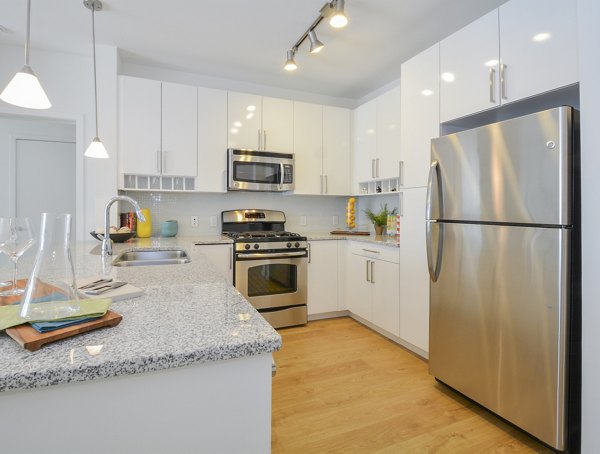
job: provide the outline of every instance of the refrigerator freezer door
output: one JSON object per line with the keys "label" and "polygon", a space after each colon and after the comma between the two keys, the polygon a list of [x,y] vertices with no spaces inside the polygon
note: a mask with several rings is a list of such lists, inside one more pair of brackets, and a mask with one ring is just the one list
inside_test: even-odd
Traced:
{"label": "refrigerator freezer door", "polygon": [[569,229],[445,223],[442,262],[437,281],[431,284],[430,333],[430,374],[558,450],[565,446],[566,334],[569,287],[567,259],[571,233]]}
{"label": "refrigerator freezer door", "polygon": [[[431,162],[438,163],[439,178],[442,187],[439,192],[435,186],[438,178],[432,180],[431,201],[432,219],[546,225],[571,225],[570,203],[572,196],[572,135],[571,131],[572,107],[561,107],[446,136],[432,140]],[[442,200],[444,205],[442,210],[439,205]],[[437,195],[441,191],[442,199]]]}

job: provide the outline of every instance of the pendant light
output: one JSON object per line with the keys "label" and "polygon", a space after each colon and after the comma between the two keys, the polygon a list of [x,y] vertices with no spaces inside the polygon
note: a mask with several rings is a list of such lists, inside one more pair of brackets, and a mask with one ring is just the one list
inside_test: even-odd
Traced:
{"label": "pendant light", "polygon": [[95,11],[102,11],[102,4],[100,0],[84,0],[83,3],[85,7],[91,10],[92,14],[92,27],[93,49],[93,60],[94,82],[95,121],[95,130],[96,134],[93,140],[86,150],[84,156],[92,158],[108,158],[109,156],[102,142],[98,136],[98,98],[97,94],[96,61],[95,29]]}
{"label": "pendant light", "polygon": [[349,23],[344,11],[344,0],[336,0],[334,8],[335,10],[333,14],[330,19],[330,25],[335,28],[343,28]]}
{"label": "pendant light", "polygon": [[25,64],[21,70],[15,74],[15,75],[4,89],[0,95],[0,99],[10,104],[21,107],[33,109],[47,109],[52,106],[38,79],[29,65],[30,39],[30,14],[31,0],[27,0],[27,21],[25,51]]}

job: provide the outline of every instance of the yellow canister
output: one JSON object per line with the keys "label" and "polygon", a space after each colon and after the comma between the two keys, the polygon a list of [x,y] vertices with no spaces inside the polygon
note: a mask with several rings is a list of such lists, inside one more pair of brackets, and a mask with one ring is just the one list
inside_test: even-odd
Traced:
{"label": "yellow canister", "polygon": [[137,230],[136,230],[138,238],[147,238],[151,237],[152,231],[152,223],[151,219],[150,210],[146,208],[140,210],[145,218],[145,222],[141,222],[138,218],[137,223]]}

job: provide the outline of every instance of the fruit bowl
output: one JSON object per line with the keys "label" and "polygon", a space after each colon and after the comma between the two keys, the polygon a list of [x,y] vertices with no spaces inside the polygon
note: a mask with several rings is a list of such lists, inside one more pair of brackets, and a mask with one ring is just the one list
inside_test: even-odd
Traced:
{"label": "fruit bowl", "polygon": [[[112,233],[110,234],[110,238],[116,243],[121,243],[126,241],[130,239],[135,236],[135,232],[124,232],[120,233]],[[96,239],[100,241],[101,241],[105,238],[103,233],[98,233],[94,231],[90,232],[90,234]]]}

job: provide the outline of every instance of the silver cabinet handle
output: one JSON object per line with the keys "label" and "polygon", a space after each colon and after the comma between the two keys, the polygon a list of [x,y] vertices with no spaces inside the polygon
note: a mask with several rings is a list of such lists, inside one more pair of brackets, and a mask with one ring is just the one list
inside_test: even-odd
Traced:
{"label": "silver cabinet handle", "polygon": [[496,72],[494,68],[490,68],[489,71],[489,101],[492,103],[496,103],[495,96],[495,72]]}
{"label": "silver cabinet handle", "polygon": [[161,151],[159,150],[157,150],[156,155],[156,171],[159,175],[161,172]]}
{"label": "silver cabinet handle", "polygon": [[508,99],[506,85],[506,70],[507,66],[505,64],[501,64],[500,67],[500,77],[501,97],[502,99],[506,100]]}
{"label": "silver cabinet handle", "polygon": [[399,184],[402,186],[404,186],[404,162],[402,159],[399,163]]}
{"label": "silver cabinet handle", "polygon": [[367,260],[366,263],[366,281],[369,282],[370,282],[369,273],[369,266],[370,260]]}
{"label": "silver cabinet handle", "polygon": [[265,130],[263,130],[263,150],[267,150],[267,131]]}
{"label": "silver cabinet handle", "polygon": [[365,248],[361,249],[366,252],[374,253],[378,254],[381,252],[379,251],[368,249],[363,249]]}
{"label": "silver cabinet handle", "polygon": [[375,283],[374,276],[374,263],[376,262],[372,261],[371,262],[371,280],[370,282],[374,284]]}
{"label": "silver cabinet handle", "polygon": [[308,258],[308,263],[311,263],[311,244],[309,243],[307,244]]}
{"label": "silver cabinet handle", "polygon": [[167,160],[167,151],[163,150],[162,153],[162,174],[167,173],[167,168],[166,164]]}
{"label": "silver cabinet handle", "polygon": [[324,193],[327,194],[328,192],[328,178],[327,180],[328,176],[326,175],[324,175],[324,184],[325,182],[324,189]]}
{"label": "silver cabinet handle", "polygon": [[378,158],[376,158],[376,177],[379,178],[380,176],[379,167],[379,163],[380,159]]}
{"label": "silver cabinet handle", "polygon": [[372,178],[375,178],[375,161],[376,160],[372,159]]}
{"label": "silver cabinet handle", "polygon": [[229,259],[229,269],[231,270],[233,267],[233,247],[230,247],[229,250],[230,250]]}
{"label": "silver cabinet handle", "polygon": [[261,131],[262,130],[258,129],[258,148],[256,149],[260,150],[262,149],[261,144],[262,134],[261,136]]}
{"label": "silver cabinet handle", "polygon": [[320,175],[320,194],[323,194],[323,175]]}

